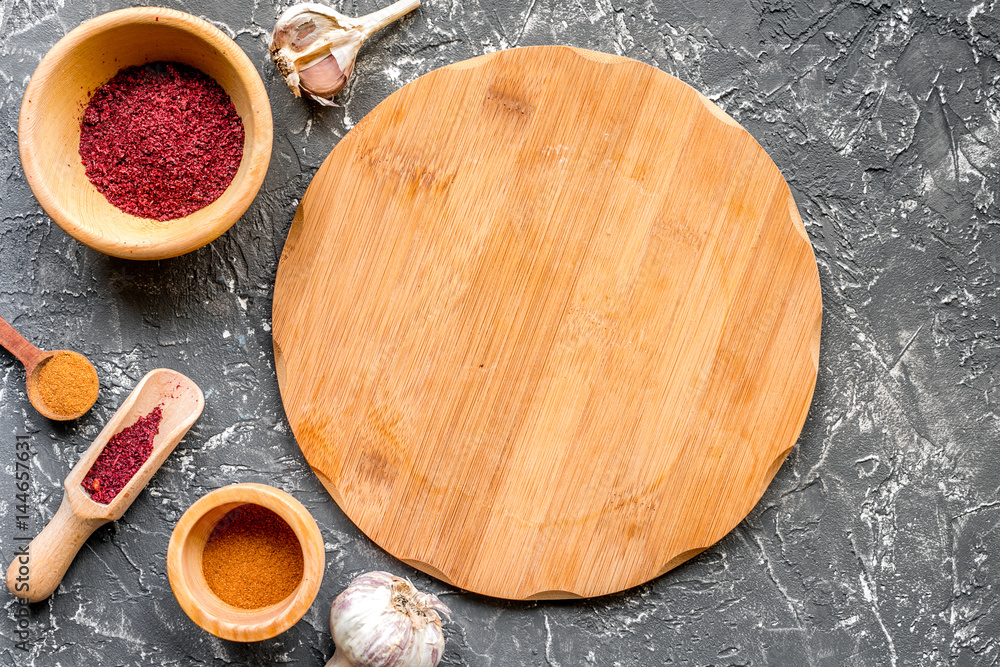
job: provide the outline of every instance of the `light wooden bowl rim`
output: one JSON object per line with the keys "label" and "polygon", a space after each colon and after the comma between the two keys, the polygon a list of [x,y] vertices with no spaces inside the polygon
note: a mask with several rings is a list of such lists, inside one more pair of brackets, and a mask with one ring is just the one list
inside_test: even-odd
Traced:
{"label": "light wooden bowl rim", "polygon": [[[200,248],[223,234],[242,216],[262,186],[270,159],[273,137],[273,124],[269,99],[261,78],[246,53],[230,38],[206,21],[182,11],[157,7],[132,7],[109,12],[82,23],[59,40],[39,63],[26,88],[20,110],[18,136],[19,152],[26,180],[43,209],[65,232],[85,245],[106,254],[122,258],[150,260],[174,257]],[[56,75],[76,48],[102,34],[128,25],[158,27],[181,30],[203,42],[232,67],[255,112],[252,130],[244,123],[252,151],[244,152],[243,160],[248,162],[246,176],[230,185],[234,195],[225,207],[213,211],[211,216],[189,228],[189,232],[168,242],[151,245],[138,238],[133,239],[117,235],[110,239],[92,230],[101,228],[101,223],[86,224],[65,206],[59,191],[59,183],[53,183],[40,156],[45,150],[40,133],[27,130],[40,121],[32,118]],[[190,215],[197,215],[206,209],[201,209]]]}
{"label": "light wooden bowl rim", "polygon": [[[217,489],[200,498],[187,509],[173,530],[167,552],[167,567],[170,584],[178,603],[192,621],[207,632],[223,639],[244,642],[260,641],[274,637],[291,627],[303,617],[317,595],[325,569],[325,547],[317,524],[306,508],[291,495],[274,487],[256,483],[239,483]],[[289,597],[275,605],[253,610],[241,609],[224,603],[201,582],[193,582],[185,573],[185,564],[190,565],[191,553],[187,548],[189,540],[198,539],[196,528],[207,514],[224,506],[234,507],[248,503],[257,504],[273,511],[288,523],[298,538],[303,551],[304,567],[302,581]],[[204,604],[207,598],[211,598],[211,604]]]}

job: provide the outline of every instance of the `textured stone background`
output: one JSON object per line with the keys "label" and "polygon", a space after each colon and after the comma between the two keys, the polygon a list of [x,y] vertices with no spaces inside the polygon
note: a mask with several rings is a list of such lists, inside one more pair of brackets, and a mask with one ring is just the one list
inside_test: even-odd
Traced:
{"label": "textured stone background", "polygon": [[[333,652],[325,618],[332,598],[359,572],[380,567],[412,576],[418,586],[439,593],[455,612],[447,631],[446,665],[994,665],[1000,663],[1000,466],[998,462],[1000,207],[995,199],[1000,178],[1000,19],[996,0],[827,2],[810,0],[427,0],[418,12],[366,44],[341,109],[321,109],[291,97],[268,63],[265,40],[282,5],[270,0],[213,0],[161,3],[205,17],[235,39],[255,63],[270,92],[275,121],[274,151],[266,183],[246,215],[224,237],[194,253],[165,262],[139,263],[108,258],[73,241],[44,215],[25,182],[17,152],[17,114],[28,77],[58,38],[89,17],[129,4],[108,0],[1,0],[0,10],[0,312],[40,347],[79,349],[96,363],[102,378],[100,404],[75,424],[50,423],[29,408],[21,366],[0,352],[0,556],[6,565],[12,556],[14,436],[28,434],[35,452],[32,530],[38,530],[59,505],[61,480],[143,373],[161,365],[186,372],[205,390],[205,414],[121,521],[99,530],[84,546],[55,596],[31,608],[30,654],[13,649],[15,601],[7,595],[0,624],[0,663],[23,665],[322,665]],[[299,199],[323,158],[352,125],[399,86],[440,66],[497,49],[555,42],[626,55],[660,68],[699,88],[745,126],[771,155],[790,183],[817,253],[825,304],[821,365],[814,404],[798,445],[750,516],[720,543],[689,563],[636,590],[585,602],[513,604],[462,593],[401,565],[367,540],[335,507],[303,461],[284,418],[273,368],[270,327],[271,290],[282,243]],[[290,491],[313,511],[327,543],[327,572],[317,601],[299,625],[275,640],[248,645],[219,641],[191,624],[169,592],[164,554],[172,527],[186,506],[210,489],[236,481],[265,481]],[[372,0],[336,5],[355,16],[377,8]]]}

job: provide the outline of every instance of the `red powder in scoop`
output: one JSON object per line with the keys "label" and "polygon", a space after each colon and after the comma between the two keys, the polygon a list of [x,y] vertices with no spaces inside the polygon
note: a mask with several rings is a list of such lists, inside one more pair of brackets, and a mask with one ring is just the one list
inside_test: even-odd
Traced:
{"label": "red powder in scoop", "polygon": [[197,69],[178,63],[157,62],[123,69],[93,94],[85,111],[81,127],[79,153],[89,179],[111,204],[130,215],[164,221],[186,216],[208,205],[221,196],[236,174],[243,155],[244,127],[229,96],[215,81]]}
{"label": "red powder in scoop", "polygon": [[153,439],[157,435],[162,417],[161,407],[157,407],[147,415],[138,419],[134,424],[123,429],[112,437],[104,448],[83,480],[82,485],[95,502],[106,504],[113,500],[151,455],[153,448]]}

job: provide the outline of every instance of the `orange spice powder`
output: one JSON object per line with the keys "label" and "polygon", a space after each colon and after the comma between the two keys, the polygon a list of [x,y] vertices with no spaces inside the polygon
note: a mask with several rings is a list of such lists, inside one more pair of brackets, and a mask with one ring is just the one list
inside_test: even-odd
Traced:
{"label": "orange spice powder", "polygon": [[98,377],[93,367],[82,355],[61,350],[45,361],[38,369],[37,389],[42,402],[53,412],[60,415],[72,415],[84,412],[90,408],[97,399],[99,387]]}
{"label": "orange spice powder", "polygon": [[302,580],[304,569],[304,560],[301,546],[293,530],[283,519],[271,510],[255,504],[244,504],[228,512],[214,528],[204,548],[202,563],[203,574],[211,590],[223,601],[243,609],[256,609],[276,604],[292,594]]}

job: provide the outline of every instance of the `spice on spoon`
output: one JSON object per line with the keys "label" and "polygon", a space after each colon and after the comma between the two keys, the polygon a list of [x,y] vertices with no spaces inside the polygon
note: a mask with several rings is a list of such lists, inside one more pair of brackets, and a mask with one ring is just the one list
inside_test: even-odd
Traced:
{"label": "spice on spoon", "polygon": [[157,406],[148,415],[141,417],[133,424],[124,428],[111,438],[82,481],[82,485],[94,501],[103,504],[109,504],[127,484],[152,454],[154,437],[158,434],[162,415],[161,407]]}
{"label": "spice on spoon", "polygon": [[303,95],[323,105],[334,106],[333,98],[346,84],[351,75],[357,54],[364,42],[374,33],[418,7],[420,0],[398,0],[394,4],[360,18],[347,17],[324,5],[309,2],[293,5],[280,15],[274,28],[269,48],[276,67],[295,96]]}
{"label": "spice on spoon", "polygon": [[165,221],[183,217],[203,208],[220,197],[235,177],[242,159],[245,130],[233,103],[221,86],[201,71],[181,63],[157,62],[123,69],[93,94],[83,115],[79,151],[88,178],[110,203],[126,213],[139,217]]}
{"label": "spice on spoon", "polygon": [[209,588],[224,602],[243,609],[257,609],[279,603],[293,593],[303,578],[304,558],[301,545],[293,530],[278,514],[262,506],[250,503],[236,507],[227,513],[214,528],[204,548],[202,559],[202,570]]}
{"label": "spice on spoon", "polygon": [[98,377],[92,365],[81,355],[66,351],[60,351],[43,361],[37,371],[37,391],[43,403],[53,412],[59,415],[77,415],[89,409],[96,401],[99,389]]}

